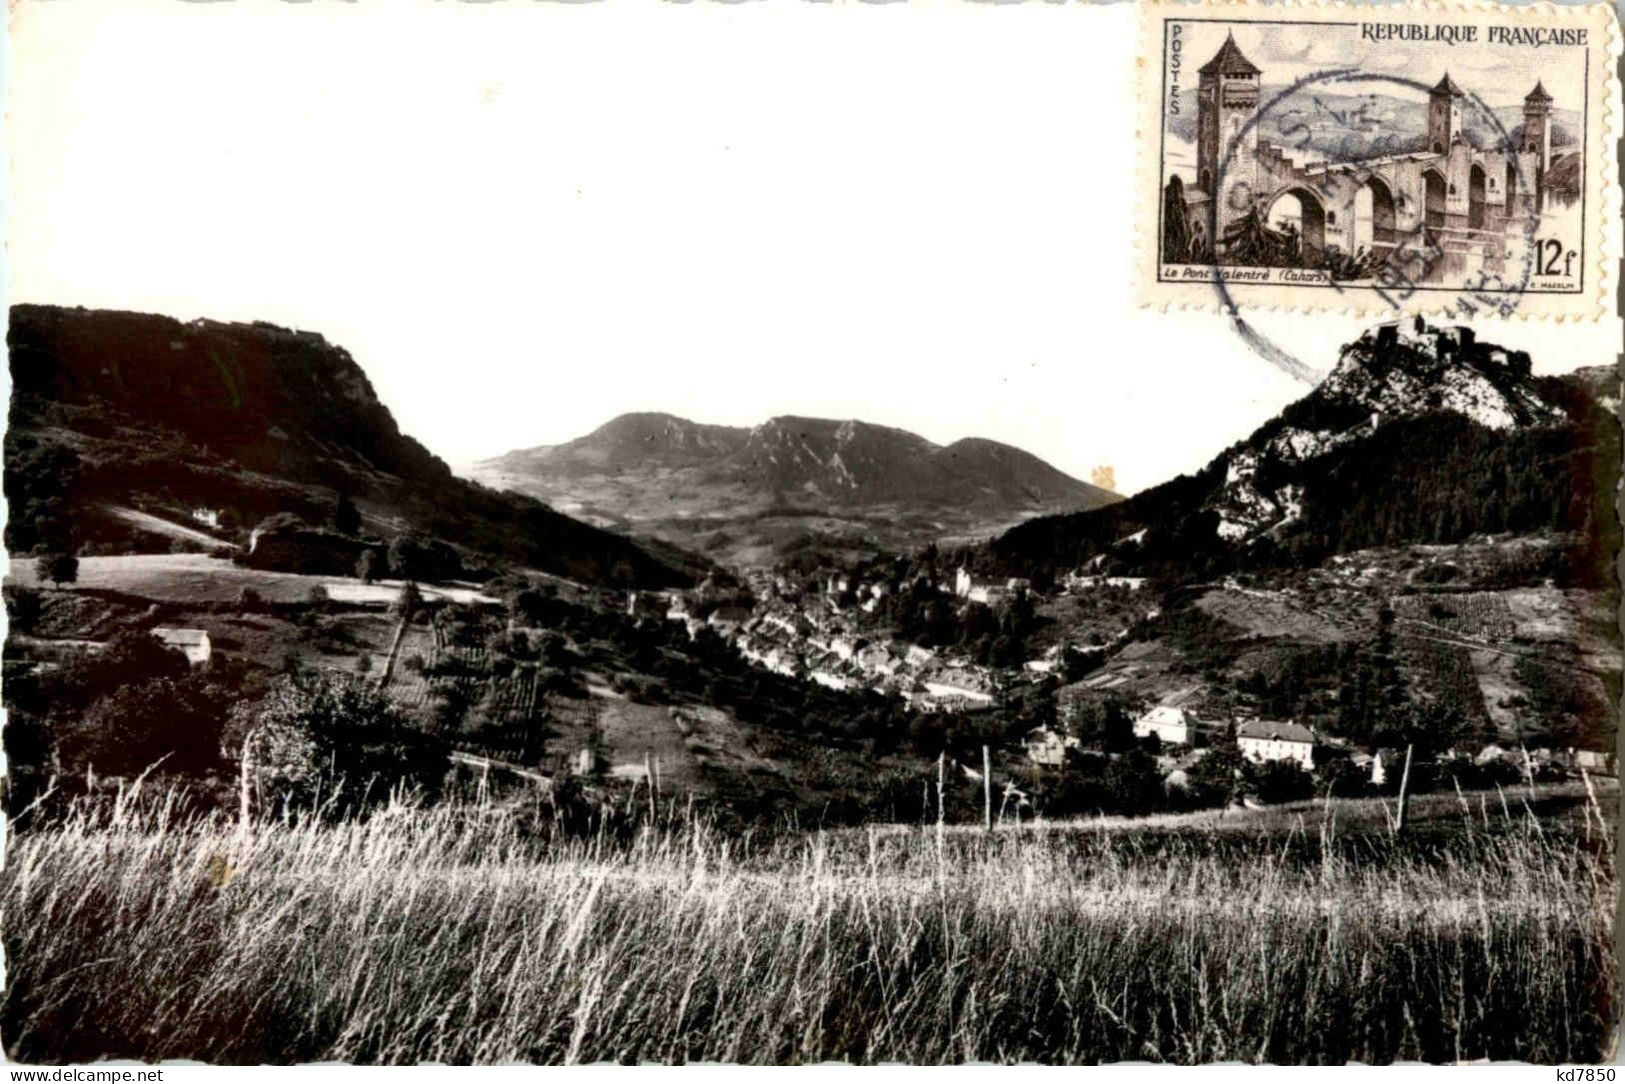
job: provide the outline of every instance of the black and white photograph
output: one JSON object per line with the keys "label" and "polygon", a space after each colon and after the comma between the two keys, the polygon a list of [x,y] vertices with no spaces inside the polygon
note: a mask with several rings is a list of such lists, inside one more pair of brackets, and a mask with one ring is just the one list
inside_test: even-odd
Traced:
{"label": "black and white photograph", "polygon": [[[0,1039],[8,1066],[141,1065],[1188,1065],[1601,1064],[1614,1060],[1621,1003],[1618,951],[1621,377],[1618,301],[1597,319],[1541,320],[1517,292],[1481,302],[1459,279],[1559,221],[1587,243],[1587,284],[1619,253],[1618,81],[1530,54],[1497,70],[1484,37],[1425,26],[1497,22],[1495,5],[1383,5],[1381,35],[1272,27],[1252,0],[1180,30],[1190,88],[1200,68],[1251,135],[1192,112],[1145,131],[1137,82],[1166,58],[1136,3],[217,3],[18,0],[10,6],[5,74],[4,859],[0,867]],[[1330,163],[1281,162],[1265,201],[1215,213],[1211,169],[1290,131],[1288,117],[1259,122],[1258,77],[1309,79],[1357,41],[1365,64],[1392,38],[1442,91],[1304,89],[1293,106],[1373,139]],[[1255,308],[1219,274],[1286,237],[1280,269],[1359,259],[1360,290],[1304,308]],[[1451,251],[1449,296],[1368,288],[1409,227]],[[1138,280],[1177,242],[1208,302],[1142,308]],[[1461,135],[1487,100],[1487,125],[1524,124],[1515,150]],[[1590,47],[1619,59],[1613,9],[1589,7]],[[1533,7],[1505,16],[1530,43],[1567,22]]]}

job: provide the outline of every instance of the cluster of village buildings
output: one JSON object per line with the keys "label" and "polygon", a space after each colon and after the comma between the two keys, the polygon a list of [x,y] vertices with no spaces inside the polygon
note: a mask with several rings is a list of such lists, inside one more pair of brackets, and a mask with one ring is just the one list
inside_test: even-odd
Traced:
{"label": "cluster of village buildings", "polygon": [[629,597],[628,612],[632,615],[657,613],[669,620],[684,622],[692,636],[707,627],[732,643],[743,656],[764,669],[842,690],[863,688],[898,697],[915,710],[929,712],[972,711],[993,706],[997,695],[997,672],[953,653],[904,642],[877,632],[865,617],[874,614],[889,591],[887,584],[854,584],[845,574],[825,577],[811,596],[787,582],[781,574],[751,573],[752,608],[728,602],[713,606],[696,606],[696,599],[685,593]]}
{"label": "cluster of village buildings", "polygon": [[[837,689],[868,689],[900,698],[914,711],[965,712],[994,707],[1002,683],[1020,678],[954,654],[891,638],[872,617],[889,592],[885,583],[856,583],[842,573],[823,576],[810,590],[777,572],[750,573],[751,607],[730,601],[697,606],[707,592],[630,595],[627,612],[684,622],[691,636],[706,627],[731,642],[743,656],[767,670]],[[1286,762],[1310,772],[1329,756],[1344,757],[1380,786],[1396,768],[1394,752],[1365,753],[1296,721],[1255,718],[1200,720],[1184,705],[1164,703],[1145,708],[1132,723],[1135,739],[1156,738],[1169,785],[1180,786],[1186,773],[1232,728],[1239,753],[1253,763]],[[1025,755],[1037,766],[1061,767],[1074,751],[1082,753],[1074,717],[1097,690],[1085,680],[1057,690],[1057,726],[1035,729],[1025,740]],[[943,589],[962,601],[999,605],[1032,588],[1028,581],[979,582],[963,567]],[[1087,568],[1064,578],[1060,590],[1080,593],[1104,587],[1141,590],[1145,579],[1103,576]],[[1037,678],[1059,670],[1063,648],[1058,644],[1023,665],[1028,678]],[[1575,750],[1568,757],[1573,766],[1593,771],[1612,770],[1606,756]],[[1516,755],[1493,745],[1470,755],[1481,762]],[[1073,650],[1105,652],[1109,644]]]}
{"label": "cluster of village buildings", "polygon": [[[1234,726],[1235,743],[1240,754],[1253,763],[1287,762],[1309,772],[1328,757],[1346,757],[1353,766],[1367,773],[1372,786],[1383,786],[1404,756],[1400,750],[1379,750],[1369,753],[1353,749],[1347,741],[1296,722],[1253,718],[1221,721],[1200,719],[1184,707],[1159,703],[1138,714],[1131,727],[1135,739],[1156,738],[1168,785],[1178,787],[1188,782],[1187,772]],[[1507,761],[1523,771],[1562,768],[1601,773],[1614,771],[1613,757],[1608,753],[1583,749],[1527,751],[1490,743],[1477,750],[1455,752],[1483,766],[1493,761]],[[1071,753],[1084,751],[1069,725],[1079,702],[1066,694],[1080,686],[1061,690],[1057,712],[1064,726],[1034,730],[1024,743],[1027,755],[1036,765],[1062,767]]]}

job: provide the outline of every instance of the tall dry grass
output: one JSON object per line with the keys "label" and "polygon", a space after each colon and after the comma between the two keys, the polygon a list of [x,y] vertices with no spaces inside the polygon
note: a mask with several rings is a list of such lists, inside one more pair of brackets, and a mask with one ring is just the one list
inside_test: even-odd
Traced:
{"label": "tall dry grass", "polygon": [[1141,830],[947,832],[916,829],[820,834],[753,845],[694,826],[651,832],[629,846],[600,840],[540,843],[496,809],[459,807],[385,814],[357,824],[267,824],[247,838],[226,822],[165,820],[161,814],[80,815],[12,841],[0,886],[9,981],[0,1022],[11,1057],[41,1063],[114,1056],[268,1063],[337,1058],[362,1062],[803,1061],[1367,1061],[1503,1058],[1585,1063],[1604,1056],[1614,1012],[1613,864],[1572,825],[1496,813],[1397,843],[1382,833],[1339,834],[1323,817],[1252,835],[1173,820]]}

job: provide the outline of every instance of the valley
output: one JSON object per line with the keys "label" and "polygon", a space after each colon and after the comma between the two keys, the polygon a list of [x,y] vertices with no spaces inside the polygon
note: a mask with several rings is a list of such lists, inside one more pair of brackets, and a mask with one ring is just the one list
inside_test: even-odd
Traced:
{"label": "valley", "polygon": [[[7,1051],[42,1057],[205,1055],[223,1061],[626,1058],[792,1060],[1202,1058],[1592,1057],[1608,1033],[1613,872],[1606,846],[1617,819],[1618,589],[1606,562],[1619,552],[1617,372],[1532,377],[1528,358],[1425,323],[1379,325],[1345,347],[1326,382],[1196,471],[1120,500],[1001,446],[938,447],[896,430],[795,418],[741,431],[635,415],[576,445],[509,456],[479,483],[458,478],[402,434],[339,351],[296,332],[66,313],[25,313],[5,470],[12,508],[4,670],[9,816],[19,842],[0,885],[8,909],[55,916],[8,935]],[[967,1007],[1005,987],[1075,1000],[1065,1011]],[[207,397],[235,422],[203,420],[134,380]],[[157,332],[165,363],[126,378],[116,359]],[[1473,997],[1416,995],[1416,976],[1453,984],[1483,959]],[[85,976],[72,1021],[40,993],[59,975]],[[1326,967],[1327,908],[1361,982]],[[477,1007],[466,995],[504,967],[529,977]],[[290,1010],[341,986],[357,991],[343,1012]],[[595,1009],[604,975],[644,994]],[[1529,990],[1488,980],[1503,965],[1539,979]],[[812,990],[828,1011],[788,1027]],[[1322,1026],[1324,1018],[1377,1021],[1359,1033]],[[1191,954],[1219,962],[1187,982]],[[110,918],[95,900],[137,901]],[[316,963],[288,969],[289,944]]]}
{"label": "valley", "polygon": [[[1611,771],[1620,651],[1607,615],[1615,595],[1593,558],[1616,543],[1617,525],[1596,511],[1619,434],[1603,420],[1608,383],[1589,371],[1568,380],[1531,377],[1527,358],[1422,323],[1379,326],[1349,345],[1323,385],[1199,472],[1119,501],[991,441],[939,447],[898,429],[785,418],[749,430],[697,425],[665,415],[626,415],[577,443],[513,454],[487,467],[577,494],[602,486],[617,532],[658,534],[675,521],[761,559],[726,566],[596,528],[535,504],[522,513],[566,524],[556,536],[625,553],[612,567],[597,551],[527,563],[475,545],[479,532],[424,533],[412,516],[426,501],[407,482],[361,482],[352,463],[326,495],[309,480],[347,461],[338,445],[270,472],[261,444],[242,445],[204,476],[150,466],[137,490],[103,447],[144,425],[103,396],[20,399],[9,444],[8,492],[45,515],[15,528],[39,556],[16,561],[6,589],[14,623],[6,664],[18,734],[40,743],[13,759],[22,792],[89,768],[110,780],[171,738],[109,746],[80,728],[73,704],[98,711],[97,673],[116,674],[146,636],[202,645],[209,665],[179,682],[211,721],[184,739],[214,793],[229,793],[236,704],[356,695],[451,760],[437,788],[560,786],[603,815],[635,809],[636,794],[703,802],[713,815],[749,824],[784,816],[838,823],[975,815],[978,787],[1010,817],[1143,812],[1391,789],[1394,758],[1419,755],[1418,781],[1473,785]],[[288,503],[249,529],[245,493],[286,493]],[[974,533],[1024,503],[1034,517],[993,538]],[[946,507],[955,491],[972,494],[956,513],[911,522],[901,508]],[[75,558],[50,551],[51,533],[67,528],[86,537]],[[932,802],[932,778],[947,766],[963,786]],[[482,507],[521,510],[524,498],[479,490]],[[1040,515],[1044,502],[1101,502],[1097,508]],[[788,547],[763,532],[779,519],[787,536],[823,536]],[[1452,476],[1480,479],[1469,502]],[[434,472],[453,494],[468,484]]]}

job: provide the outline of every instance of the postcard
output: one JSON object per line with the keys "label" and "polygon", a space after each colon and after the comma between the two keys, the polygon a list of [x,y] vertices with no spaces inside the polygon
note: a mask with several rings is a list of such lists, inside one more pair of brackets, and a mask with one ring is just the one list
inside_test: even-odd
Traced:
{"label": "postcard", "polygon": [[1599,1065],[1614,1055],[1621,1004],[1616,950],[1620,557],[1618,33],[1610,8],[1457,4],[509,3],[289,4],[18,0],[10,7],[6,114],[5,807],[0,1035],[9,1069],[136,1061],[95,1080],[172,1084],[231,1065],[354,1077],[358,1066],[788,1065],[1463,1064]]}

